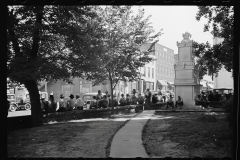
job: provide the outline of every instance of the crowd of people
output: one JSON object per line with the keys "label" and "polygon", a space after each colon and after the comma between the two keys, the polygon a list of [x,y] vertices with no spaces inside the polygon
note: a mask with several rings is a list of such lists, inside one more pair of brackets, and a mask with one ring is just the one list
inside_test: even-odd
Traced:
{"label": "crowd of people", "polygon": [[40,99],[41,101],[41,105],[42,113],[47,113],[60,112],[76,110],[83,110],[83,107],[84,103],[82,99],[79,95],[76,95],[76,100],[74,100],[74,95],[72,94],[68,97],[70,98],[69,100],[65,100],[63,94],[60,95],[60,98],[58,102],[55,101],[53,94],[51,94],[49,98],[49,101],[46,101],[44,96],[43,95]]}
{"label": "crowd of people", "polygon": [[202,90],[201,94],[197,95],[196,99],[195,97],[196,104],[202,105],[203,107],[207,107],[209,106],[209,102],[215,101],[219,101],[218,102],[226,100],[231,98],[232,94],[231,93],[227,94],[225,93],[219,94],[217,91],[215,94],[211,91],[204,93]]}
{"label": "crowd of people", "polygon": [[[170,93],[170,95],[163,94],[160,90],[158,93],[154,93],[154,95],[148,88],[144,93],[144,95],[140,94],[142,93],[137,93],[135,89],[133,89],[131,93],[132,94],[121,94],[121,98],[117,98],[116,95],[113,95],[113,107],[118,106],[133,105],[140,104],[138,105],[149,104],[151,103],[155,104],[159,102],[167,102],[167,109],[169,107],[168,106],[177,107],[177,106],[181,107],[183,104],[183,102],[180,96],[178,98],[174,106],[173,97]],[[64,99],[64,95],[62,94],[60,95],[60,99],[57,101],[55,101],[53,94],[50,94],[49,101],[46,101],[44,96],[40,97],[41,103],[42,113],[46,113],[61,112],[76,110],[83,110],[84,104],[85,106],[83,99],[77,94],[75,100],[73,94],[70,95],[68,100]],[[107,90],[104,95],[103,93],[102,95],[101,90],[98,90],[97,96],[93,96],[93,98],[90,102],[90,108],[105,108],[110,107],[112,106],[111,95],[109,95]]]}

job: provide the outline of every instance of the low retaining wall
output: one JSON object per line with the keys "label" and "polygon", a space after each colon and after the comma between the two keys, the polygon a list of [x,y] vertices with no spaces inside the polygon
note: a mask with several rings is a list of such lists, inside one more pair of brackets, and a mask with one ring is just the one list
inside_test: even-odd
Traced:
{"label": "low retaining wall", "polygon": [[[222,102],[220,101],[208,101],[209,105],[209,107],[216,108],[222,108]],[[201,102],[203,101],[199,101],[194,104],[199,105],[203,104],[201,103],[206,103],[206,101]]]}
{"label": "low retaining wall", "polygon": [[167,104],[167,102],[159,102],[161,103],[153,104],[145,104],[144,109],[145,110],[156,110],[165,109]]}
{"label": "low retaining wall", "polygon": [[[43,123],[47,123],[51,121],[64,121],[80,119],[95,118],[102,118],[109,117],[111,114],[112,108],[100,108],[100,109],[82,110],[78,110],[62,112],[57,112],[53,113],[43,114]],[[120,106],[114,107],[113,114],[124,113],[137,112],[135,111],[136,105],[130,105],[128,106]]]}
{"label": "low retaining wall", "polygon": [[[43,114],[43,123],[47,123],[51,121],[64,121],[80,119],[95,118],[102,118],[109,117],[111,114],[112,108],[102,108],[100,109],[82,110],[78,110],[62,112],[57,112],[53,113]],[[7,129],[8,131],[32,127],[31,120],[31,115],[27,115],[27,116],[8,117],[7,120]],[[142,106],[130,105],[128,106],[120,106],[114,107],[113,114],[124,113],[134,113],[139,111],[142,110]]]}

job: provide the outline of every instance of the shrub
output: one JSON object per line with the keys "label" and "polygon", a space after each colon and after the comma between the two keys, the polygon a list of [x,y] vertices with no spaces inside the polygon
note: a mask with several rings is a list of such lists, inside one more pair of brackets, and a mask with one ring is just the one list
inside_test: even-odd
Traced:
{"label": "shrub", "polygon": [[233,115],[234,117],[233,112],[233,103],[234,103],[233,101],[233,97],[231,97],[231,98],[222,102],[223,103],[222,105],[226,115],[226,117],[228,121],[229,126],[232,130],[233,124]]}

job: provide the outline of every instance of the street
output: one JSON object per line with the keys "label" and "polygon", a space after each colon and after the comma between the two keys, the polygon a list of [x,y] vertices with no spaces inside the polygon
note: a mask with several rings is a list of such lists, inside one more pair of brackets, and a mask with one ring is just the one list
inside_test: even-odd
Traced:
{"label": "street", "polygon": [[21,116],[31,115],[31,110],[25,111],[27,110],[18,110],[20,111],[15,111],[13,112],[9,111],[8,113],[8,117],[12,117]]}

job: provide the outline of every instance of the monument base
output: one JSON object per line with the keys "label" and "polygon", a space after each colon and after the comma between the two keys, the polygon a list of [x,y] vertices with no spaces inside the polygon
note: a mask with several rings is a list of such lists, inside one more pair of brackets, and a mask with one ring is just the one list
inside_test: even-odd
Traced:
{"label": "monument base", "polygon": [[202,108],[200,106],[196,106],[195,103],[195,101],[183,101],[184,105],[183,104],[182,109],[191,110],[199,110]]}

